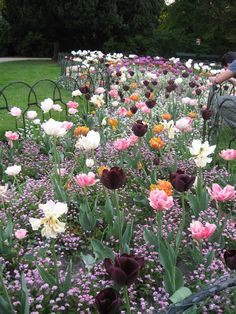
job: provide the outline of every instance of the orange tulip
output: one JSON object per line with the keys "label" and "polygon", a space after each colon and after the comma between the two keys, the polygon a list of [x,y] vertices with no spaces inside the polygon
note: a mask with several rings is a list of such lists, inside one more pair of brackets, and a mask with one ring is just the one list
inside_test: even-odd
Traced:
{"label": "orange tulip", "polygon": [[136,89],[138,86],[138,84],[134,82],[130,84],[130,87],[134,89]]}
{"label": "orange tulip", "polygon": [[151,138],[149,142],[150,146],[154,149],[159,150],[165,146],[165,144],[162,140],[162,139],[158,137],[154,137],[152,138]]}
{"label": "orange tulip", "polygon": [[86,133],[88,133],[90,129],[88,127],[84,126],[77,126],[79,127],[75,128],[74,133],[75,136],[85,135],[84,136],[88,134]]}
{"label": "orange tulip", "polygon": [[118,120],[113,118],[109,118],[107,121],[109,126],[111,126],[114,132],[115,131],[117,130],[118,123]]}
{"label": "orange tulip", "polygon": [[189,112],[188,114],[188,118],[189,117],[193,119],[197,117],[197,113],[195,112]]}
{"label": "orange tulip", "polygon": [[157,133],[161,133],[163,131],[164,127],[163,125],[160,124],[154,125],[153,129],[152,130],[152,131],[154,134]]}
{"label": "orange tulip", "polygon": [[126,112],[126,116],[130,118],[131,117],[133,116],[133,112],[132,114],[131,110],[129,110]]}
{"label": "orange tulip", "polygon": [[139,97],[140,99],[139,95],[135,94],[132,94],[132,96],[131,94],[129,98],[134,101],[136,102],[139,101]]}
{"label": "orange tulip", "polygon": [[168,113],[164,113],[162,116],[163,119],[166,120],[171,120],[172,119],[172,115]]}
{"label": "orange tulip", "polygon": [[103,165],[99,167],[97,171],[99,176],[100,177],[101,177],[104,170],[106,169],[110,170],[110,168],[105,166],[106,165]]}

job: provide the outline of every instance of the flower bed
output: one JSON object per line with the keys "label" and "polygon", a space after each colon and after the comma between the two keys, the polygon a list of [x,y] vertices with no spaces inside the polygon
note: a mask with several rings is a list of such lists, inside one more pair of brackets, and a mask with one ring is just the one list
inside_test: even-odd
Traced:
{"label": "flower bed", "polygon": [[[182,64],[176,58],[171,60],[132,57],[109,63],[111,85],[109,90],[97,85],[94,94],[86,84],[72,93],[72,99],[68,101],[68,121],[56,121],[52,119],[43,122],[38,119],[36,112],[30,111],[27,115],[27,136],[23,135],[19,130],[6,132],[5,138],[0,147],[1,160],[0,169],[1,178],[0,273],[0,308],[3,313],[94,313],[156,313],[178,303],[224,276],[229,278],[236,267],[235,234],[235,180],[233,169],[236,157],[236,150],[218,146],[202,139],[204,122],[210,121],[212,113],[206,107],[209,83],[208,78],[211,68],[189,62]],[[193,313],[235,313],[235,290],[226,290],[219,293],[212,298],[191,307]],[[40,104],[45,114],[53,110],[60,110],[49,98]],[[11,114],[17,118],[22,113],[14,107]],[[88,107],[78,111],[88,99]]]}

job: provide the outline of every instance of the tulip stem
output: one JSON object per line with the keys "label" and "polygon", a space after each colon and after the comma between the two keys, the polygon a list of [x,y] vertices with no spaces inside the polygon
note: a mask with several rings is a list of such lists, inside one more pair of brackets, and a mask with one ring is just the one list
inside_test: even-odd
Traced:
{"label": "tulip stem", "polygon": [[58,289],[60,289],[59,271],[57,264],[57,258],[55,250],[55,244],[56,244],[54,240],[51,246],[52,254],[52,256],[55,270],[55,274],[57,283]]}
{"label": "tulip stem", "polygon": [[126,303],[127,314],[131,314],[130,305],[130,303],[128,291],[128,286],[125,286],[124,291],[125,295],[125,299]]}

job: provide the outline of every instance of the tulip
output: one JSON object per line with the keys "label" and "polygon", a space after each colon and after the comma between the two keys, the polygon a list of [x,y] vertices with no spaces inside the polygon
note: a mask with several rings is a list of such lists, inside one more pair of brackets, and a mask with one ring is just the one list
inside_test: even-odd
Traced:
{"label": "tulip", "polygon": [[105,259],[104,262],[105,268],[107,272],[111,277],[116,284],[124,286],[126,285],[128,286],[134,283],[138,276],[144,264],[144,257],[137,257],[133,255],[124,254],[116,256],[114,264],[113,263],[111,259]]}
{"label": "tulip", "polygon": [[43,224],[43,230],[42,228],[41,234],[47,238],[56,238],[57,234],[61,233],[65,231],[65,223],[61,222],[58,218],[67,213],[68,209],[67,204],[59,202],[56,203],[50,200],[45,204],[39,204],[39,209],[43,210],[44,216],[44,217],[40,219],[34,218],[29,218],[29,221],[31,225],[33,230],[38,230]]}
{"label": "tulip", "polygon": [[125,139],[117,139],[114,143],[114,148],[119,151],[127,150],[129,148],[130,144],[129,140]]}
{"label": "tulip", "polygon": [[84,174],[80,174],[75,177],[75,180],[80,187],[84,188],[88,186],[92,186],[96,184],[95,174],[91,172],[87,173],[89,174],[82,173]]}
{"label": "tulip", "polygon": [[234,149],[225,149],[227,150],[222,150],[219,154],[219,156],[225,160],[232,160],[236,159],[236,150]]}
{"label": "tulip", "polygon": [[15,233],[15,237],[19,240],[21,240],[25,238],[27,233],[27,230],[25,229],[18,229],[20,230],[16,230]]}
{"label": "tulip", "polygon": [[231,270],[236,270],[236,250],[234,249],[229,250],[225,251],[224,256],[225,262],[228,268],[233,269]]}
{"label": "tulip", "polygon": [[208,189],[209,194],[211,195],[214,200],[222,202],[227,200],[231,200],[235,199],[235,189],[233,186],[229,185],[227,185],[222,189],[218,184],[214,183],[212,186],[212,189]]}
{"label": "tulip", "polygon": [[209,120],[213,113],[212,110],[211,110],[207,108],[201,111],[202,115],[202,116],[204,120]]}
{"label": "tulip", "polygon": [[156,102],[153,100],[147,100],[149,101],[145,101],[147,102],[145,103],[148,108],[151,109],[156,105]]}
{"label": "tulip", "polygon": [[132,126],[132,130],[135,135],[139,137],[143,137],[147,131],[148,126],[141,121],[142,120],[137,120],[135,124]]}
{"label": "tulip", "polygon": [[119,297],[118,293],[112,288],[106,288],[99,292],[95,298],[95,303],[99,313],[104,314],[115,314],[119,312],[119,307],[122,301],[121,300]]}
{"label": "tulip", "polygon": [[124,184],[126,177],[124,172],[123,169],[116,167],[112,167],[110,170],[106,169],[103,170],[101,177],[101,181],[103,185],[109,189],[114,190],[119,188]]}
{"label": "tulip", "polygon": [[5,171],[6,174],[10,176],[14,176],[18,175],[21,171],[21,166],[14,165],[12,166],[7,167],[7,169]]}
{"label": "tulip", "polygon": [[151,207],[158,211],[164,211],[170,208],[174,205],[173,198],[172,196],[168,196],[165,192],[166,191],[156,189],[152,191],[151,191],[148,199]]}
{"label": "tulip", "polygon": [[184,173],[185,172],[179,169],[175,173],[171,173],[170,176],[170,181],[173,187],[179,192],[184,192],[190,189],[194,183],[195,179],[195,176],[191,176]]}
{"label": "tulip", "polygon": [[212,224],[206,223],[205,228],[202,223],[198,221],[192,221],[191,225],[190,223],[190,228],[187,230],[191,231],[193,238],[197,240],[203,239],[207,239],[214,233],[216,229],[216,225],[214,224]]}
{"label": "tulip", "polygon": [[20,116],[22,112],[22,110],[21,109],[17,107],[13,107],[10,111],[10,114],[15,117],[20,117]]}

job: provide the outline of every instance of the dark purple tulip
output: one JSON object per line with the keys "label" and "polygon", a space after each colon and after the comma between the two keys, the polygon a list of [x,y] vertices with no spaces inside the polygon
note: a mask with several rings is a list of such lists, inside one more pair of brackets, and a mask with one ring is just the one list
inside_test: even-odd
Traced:
{"label": "dark purple tulip", "polygon": [[181,170],[177,170],[175,173],[171,173],[170,176],[170,181],[172,185],[176,190],[180,192],[184,192],[191,188],[195,180],[195,176],[191,176],[184,173],[185,172]]}
{"label": "dark purple tulip", "polygon": [[144,86],[148,86],[149,85],[149,81],[145,80],[143,82]]}
{"label": "dark purple tulip", "polygon": [[187,78],[189,75],[189,73],[187,72],[183,72],[182,75],[183,78]]}
{"label": "dark purple tulip", "polygon": [[130,87],[128,85],[124,85],[123,88],[124,91],[128,91]]}
{"label": "dark purple tulip", "polygon": [[150,92],[146,92],[145,95],[145,97],[149,99],[150,95]]}
{"label": "dark purple tulip", "polygon": [[153,159],[153,164],[157,166],[160,164],[160,158],[156,157]]}
{"label": "dark purple tulip", "polygon": [[204,120],[209,120],[213,113],[210,109],[206,108],[207,109],[202,110],[201,113]]}
{"label": "dark purple tulip", "polygon": [[144,257],[137,257],[133,255],[125,254],[120,255],[116,256],[114,264],[113,263],[111,259],[105,259],[104,262],[105,268],[107,272],[111,277],[116,284],[123,285],[128,285],[128,286],[135,282],[138,276],[140,271],[142,268],[144,264]]}
{"label": "dark purple tulip", "polygon": [[157,85],[157,81],[152,81],[152,83],[154,86]]}
{"label": "dark purple tulip", "polygon": [[135,73],[133,71],[129,71],[130,76],[134,76]]}
{"label": "dark purple tulip", "polygon": [[119,297],[118,293],[112,288],[105,288],[105,289],[99,292],[95,298],[95,303],[99,313],[104,314],[114,314],[119,313],[119,307],[121,303],[121,299]]}
{"label": "dark purple tulip", "polygon": [[189,82],[189,86],[192,88],[193,88],[197,85],[196,84],[194,81],[190,81],[192,82]]}
{"label": "dark purple tulip", "polygon": [[134,114],[137,112],[138,108],[134,105],[130,107],[130,111]]}
{"label": "dark purple tulip", "polygon": [[225,262],[228,268],[233,269],[231,270],[236,270],[236,249],[231,249],[233,250],[229,250],[225,251],[224,256]]}
{"label": "dark purple tulip", "polygon": [[114,190],[119,188],[124,184],[126,177],[124,172],[123,169],[116,167],[112,167],[110,170],[106,169],[103,170],[102,174],[100,179],[103,185],[109,189]]}
{"label": "dark purple tulip", "polygon": [[157,103],[153,100],[149,100],[145,102],[146,106],[150,109],[152,109],[156,104]]}
{"label": "dark purple tulip", "polygon": [[195,92],[197,93],[195,94],[199,96],[202,92],[201,89],[197,88]]}
{"label": "dark purple tulip", "polygon": [[168,71],[169,70],[163,70],[163,74],[166,75],[167,75]]}
{"label": "dark purple tulip", "polygon": [[89,87],[87,86],[83,86],[79,88],[81,92],[81,93],[85,94],[89,93]]}
{"label": "dark purple tulip", "polygon": [[148,126],[141,121],[142,120],[137,120],[132,127],[132,130],[135,135],[139,137],[143,137],[147,131]]}

